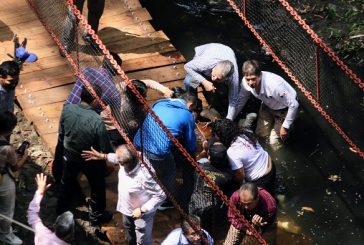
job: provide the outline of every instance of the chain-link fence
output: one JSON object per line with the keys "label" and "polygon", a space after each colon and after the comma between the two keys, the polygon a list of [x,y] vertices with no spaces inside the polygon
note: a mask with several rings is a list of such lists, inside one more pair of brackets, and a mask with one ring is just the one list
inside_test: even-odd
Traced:
{"label": "chain-link fence", "polygon": [[[125,143],[129,144],[135,152],[140,151],[139,159],[143,160],[147,159],[154,167],[156,174],[149,165],[144,164],[162,187],[170,200],[184,218],[187,213],[193,213],[201,216],[203,225],[226,235],[228,228],[226,214],[228,206],[247,230],[251,231],[251,238],[265,244],[258,232],[248,222],[220,189],[208,169],[202,169],[193,156],[197,147],[189,144],[196,138],[191,136],[189,143],[185,134],[179,134],[169,127],[167,120],[179,118],[183,112],[193,123],[190,129],[192,134],[196,133],[192,114],[184,107],[176,112],[172,111],[167,115],[159,114],[157,109],[158,103],[152,108],[148,106],[145,96],[145,84],[132,81],[128,78],[98,37],[87,23],[85,19],[71,0],[64,1],[54,0],[27,0],[30,6],[54,40],[60,49],[60,54],[66,58],[77,75],[76,85],[85,86],[100,103],[103,114],[108,126],[109,132],[116,144]],[[98,84],[104,90],[109,90],[107,96],[98,97],[92,88],[92,84]],[[66,103],[72,103],[72,92]],[[128,5],[124,10],[129,11],[132,7]],[[206,137],[200,135],[200,140]],[[190,202],[192,195],[194,202]]]}
{"label": "chain-link fence", "polygon": [[262,0],[258,1],[250,0],[228,0],[229,3],[242,19],[261,43],[288,75],[296,84],[313,105],[347,142],[354,151],[364,158],[364,154],[362,150],[364,146],[363,138],[364,128],[360,125],[364,118],[364,112],[360,105],[364,96],[363,90],[364,85],[360,78],[348,67],[339,58],[310,28],[298,14],[294,10],[287,1],[281,0]]}

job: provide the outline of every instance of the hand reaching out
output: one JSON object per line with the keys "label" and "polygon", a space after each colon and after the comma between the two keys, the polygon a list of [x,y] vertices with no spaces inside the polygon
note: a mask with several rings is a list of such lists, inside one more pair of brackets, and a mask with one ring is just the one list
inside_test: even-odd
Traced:
{"label": "hand reaching out", "polygon": [[81,154],[81,155],[86,161],[95,160],[103,160],[104,158],[104,154],[101,153],[96,150],[92,147],[91,146],[91,150],[83,150]]}
{"label": "hand reaching out", "polygon": [[38,174],[37,174],[35,179],[37,186],[37,190],[41,195],[45,195],[44,194],[46,190],[50,185],[51,184],[47,184],[47,176],[42,173]]}

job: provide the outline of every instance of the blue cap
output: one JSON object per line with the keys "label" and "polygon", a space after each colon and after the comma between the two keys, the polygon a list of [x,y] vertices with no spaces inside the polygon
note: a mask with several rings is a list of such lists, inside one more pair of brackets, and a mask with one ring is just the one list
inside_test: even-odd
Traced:
{"label": "blue cap", "polygon": [[16,49],[16,58],[22,61],[23,62],[33,62],[37,61],[38,57],[33,53],[28,53],[24,47],[20,47]]}

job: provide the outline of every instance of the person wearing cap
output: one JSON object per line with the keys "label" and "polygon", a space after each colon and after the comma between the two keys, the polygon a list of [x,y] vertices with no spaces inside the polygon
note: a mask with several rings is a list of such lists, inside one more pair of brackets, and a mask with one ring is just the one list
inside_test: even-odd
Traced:
{"label": "person wearing cap", "polygon": [[223,116],[229,119],[234,120],[240,110],[238,107],[239,103],[239,90],[240,86],[239,79],[239,73],[236,59],[234,51],[229,47],[225,45],[217,43],[209,43],[195,48],[195,55],[192,60],[186,63],[184,67],[187,73],[184,82],[186,90],[197,96],[197,89],[200,84],[203,88],[203,93],[208,103]]}
{"label": "person wearing cap", "polygon": [[143,165],[132,151],[128,145],[124,144],[119,146],[115,153],[103,154],[93,149],[87,151],[83,151],[83,156],[86,160],[96,160],[106,158],[112,163],[116,165],[120,165],[118,176],[118,195],[117,210],[123,214],[123,223],[126,230],[126,236],[129,244],[135,244],[152,245],[153,243],[152,237],[153,223],[154,216],[159,205],[165,200],[166,196],[162,189],[153,178],[149,170],[154,171],[150,164],[146,160]]}
{"label": "person wearing cap", "polygon": [[41,219],[39,216],[40,208],[40,204],[43,198],[45,192],[49,185],[47,185],[47,176],[42,173],[36,175],[36,179],[37,189],[33,198],[28,207],[27,216],[28,222],[35,231],[34,242],[35,245],[66,245],[70,243],[74,236],[74,229],[75,225],[72,213],[68,211],[63,213],[57,217],[53,225],[54,232],[52,231],[43,224]]}
{"label": "person wearing cap", "polygon": [[16,58],[16,61],[20,62],[21,64],[25,62],[30,63],[36,62],[38,59],[37,55],[33,53],[28,52],[24,47],[20,46],[21,47],[16,48],[15,54]]}
{"label": "person wearing cap", "polygon": [[[204,173],[225,193],[229,189],[232,179],[232,174],[229,172],[227,159],[226,148],[223,144],[219,142],[213,137],[208,142],[204,141],[204,147],[208,157],[199,159],[198,162]],[[203,178],[196,171],[194,175],[195,181],[193,191],[189,205],[189,213],[197,215],[201,218],[203,227],[207,228],[210,230],[214,229],[217,211],[221,205],[221,200],[215,193],[211,186],[207,184]]]}
{"label": "person wearing cap", "polygon": [[255,132],[260,137],[265,138],[269,137],[269,142],[274,151],[282,146],[282,142],[288,138],[290,130],[297,113],[299,105],[297,98],[297,94],[290,84],[281,77],[273,73],[261,70],[259,62],[255,60],[249,60],[244,62],[242,69],[243,74],[241,94],[242,97],[240,106],[243,108],[250,94],[262,101],[258,116],[257,126]]}

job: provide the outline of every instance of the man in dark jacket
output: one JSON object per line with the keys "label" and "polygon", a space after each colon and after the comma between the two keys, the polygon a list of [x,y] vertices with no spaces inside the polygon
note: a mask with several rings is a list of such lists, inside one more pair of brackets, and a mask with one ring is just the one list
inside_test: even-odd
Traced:
{"label": "man in dark jacket", "polygon": [[[87,150],[93,147],[98,151],[105,152],[112,152],[112,150],[106,129],[102,119],[94,110],[98,105],[97,101],[88,91],[84,86],[81,95],[81,103],[65,105],[61,115],[59,129],[59,135],[58,144],[62,144],[63,147],[57,147],[56,154],[56,159],[61,153],[63,157],[63,163],[64,169],[61,181],[58,203],[58,215],[70,209],[70,204],[75,185],[77,188],[77,177],[82,171],[87,178],[91,188],[91,198],[89,202],[90,211],[89,216],[92,225],[98,225],[111,220],[112,215],[105,211],[106,204],[105,183],[105,170],[106,166],[105,160],[91,161],[86,163],[81,156],[82,150]],[[93,85],[93,89],[100,98],[101,90],[97,85]]]}

